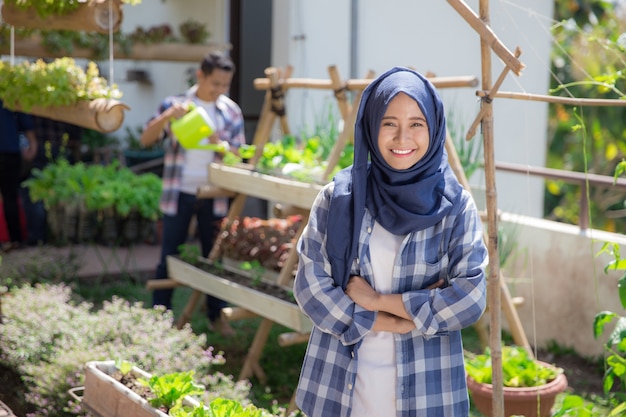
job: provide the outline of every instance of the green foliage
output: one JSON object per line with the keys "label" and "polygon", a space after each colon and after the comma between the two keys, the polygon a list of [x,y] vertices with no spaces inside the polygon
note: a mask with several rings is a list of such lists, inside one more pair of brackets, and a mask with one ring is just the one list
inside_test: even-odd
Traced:
{"label": "green foliage", "polygon": [[8,295],[3,296],[2,305],[5,319],[0,340],[0,364],[18,372],[27,386],[26,399],[41,416],[60,417],[81,414],[80,404],[72,404],[68,389],[83,385],[83,368],[86,362],[123,358],[156,375],[193,371],[199,376],[198,383],[207,387],[201,399],[207,403],[219,396],[246,402],[250,386],[245,382],[234,382],[233,378],[216,371],[214,367],[224,363],[224,357],[213,353],[213,347],[207,347],[206,334],[197,335],[188,327],[177,329],[171,312],[160,309],[145,308],[141,303],[132,303],[116,297],[103,303],[99,310],[89,303],[73,300],[70,288],[64,285],[38,285],[32,286],[11,287]]}
{"label": "green foliage", "polygon": [[144,219],[155,220],[160,216],[159,201],[161,192],[162,182],[158,176],[152,173],[136,174],[128,168],[119,166],[119,160],[107,165],[88,165],[81,162],[71,165],[65,159],[60,159],[54,163],[49,164],[42,169],[33,169],[32,177],[24,182],[24,186],[28,187],[31,198],[35,201],[42,201],[48,209],[62,203],[76,200],[83,201],[88,210],[97,211],[109,208],[115,208],[120,216],[127,217],[131,211],[137,211]]}
{"label": "green foliage", "polygon": [[[533,387],[543,385],[555,379],[563,370],[556,367],[547,367],[533,359],[524,348],[516,346],[503,346],[502,351],[503,383],[504,387]],[[466,360],[465,368],[469,376],[479,383],[492,384],[492,368],[490,350],[488,347],[484,354],[476,355],[465,354],[470,357]]]}
{"label": "green foliage", "polygon": [[[626,411],[626,376],[626,317],[610,311],[601,311],[594,317],[593,330],[594,338],[598,339],[604,332],[606,326],[614,321],[614,326],[605,343],[604,348],[606,353],[605,358],[604,391],[616,403],[609,416],[622,416]],[[624,271],[622,277],[618,279],[618,296],[622,307],[626,310],[626,259],[621,258],[620,246],[616,243],[605,242],[597,255],[607,253],[613,258],[604,268],[605,273],[612,271]],[[616,386],[620,388],[620,392],[611,392]]]}
{"label": "green foliage", "polygon": [[209,406],[213,417],[268,417],[272,415],[265,410],[260,409],[252,405],[243,406],[236,401],[219,398],[212,401]]}
{"label": "green foliage", "polygon": [[[552,73],[551,92],[556,95],[585,98],[626,99],[626,79],[624,47],[626,24],[616,13],[615,2],[595,0],[555,2],[555,13],[557,22],[552,29],[556,47],[552,51]],[[623,126],[626,115],[626,108],[619,106],[589,106],[582,109],[571,108],[561,104],[550,104],[549,128],[551,136],[546,165],[551,168],[605,175],[610,175],[626,154],[626,137]],[[626,194],[609,188],[593,187],[589,192],[588,200],[593,227],[611,231],[622,231],[626,226],[626,220],[617,213],[624,208]],[[574,224],[578,223],[581,187],[559,181],[546,181],[545,205],[544,210],[548,219]],[[613,210],[615,215],[606,215]]]}
{"label": "green foliage", "polygon": [[190,244],[183,244],[178,246],[179,255],[182,260],[193,265],[198,265],[198,260],[201,256],[201,251],[198,245]]}
{"label": "green foliage", "polygon": [[593,403],[589,403],[582,397],[578,395],[567,394],[563,399],[559,407],[553,411],[552,417],[591,417],[600,415],[596,411]]}
{"label": "green foliage", "polygon": [[109,86],[106,79],[100,76],[96,63],[92,61],[88,63],[86,71],[77,65],[73,58],[66,57],[56,59],[48,64],[40,58],[33,63],[25,62],[15,65],[0,60],[0,97],[3,101],[6,108],[14,110],[20,107],[27,112],[35,105],[46,107],[72,105],[80,101],[90,101],[98,98],[117,99],[122,95],[115,84]]}
{"label": "green foliage", "polygon": [[466,178],[469,180],[476,171],[484,165],[483,156],[483,144],[480,138],[473,138],[469,141],[465,140],[464,126],[457,124],[456,116],[452,110],[447,116],[447,125],[449,133],[454,145]]}
{"label": "green foliage", "polygon": [[221,398],[216,398],[206,407],[202,404],[196,407],[185,406],[181,404],[174,406],[169,413],[172,417],[270,417],[274,415],[263,409],[258,408],[253,405],[244,406],[240,402],[233,400]]}
{"label": "green foliage", "polygon": [[241,269],[250,273],[252,278],[253,285],[257,285],[262,279],[266,270],[265,269],[262,264],[258,259],[250,261],[245,261],[240,263],[240,267]]}
{"label": "green foliage", "polygon": [[[14,5],[23,9],[34,8],[40,17],[45,18],[54,15],[66,15],[78,9],[80,5],[86,2],[83,0],[10,0],[5,0],[5,3]],[[120,0],[126,4],[135,5],[141,3],[141,0]]]}
{"label": "green foliage", "polygon": [[132,370],[134,366],[132,362],[124,360],[117,360],[115,364],[118,369],[119,369],[121,374],[125,375],[129,374]]}
{"label": "green foliage", "polygon": [[194,377],[194,371],[188,371],[186,372],[179,372],[162,375],[152,375],[149,379],[139,378],[138,382],[142,385],[149,387],[154,397],[149,399],[150,404],[155,408],[159,408],[163,407],[168,410],[177,404],[181,403],[185,396],[204,394],[205,387],[195,382]]}

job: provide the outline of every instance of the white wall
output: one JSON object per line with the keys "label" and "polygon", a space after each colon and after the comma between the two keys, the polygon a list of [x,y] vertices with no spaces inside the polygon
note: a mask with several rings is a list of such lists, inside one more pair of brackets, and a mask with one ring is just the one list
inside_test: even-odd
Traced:
{"label": "white wall", "polygon": [[[358,0],[357,68],[350,68],[350,1],[321,0],[313,2],[298,0],[274,0],[275,18],[273,64],[278,67],[294,66],[294,77],[303,77],[328,79],[327,66],[336,65],[345,80],[352,72],[361,78],[369,69],[378,74],[395,65],[412,66],[422,72],[432,72],[439,76],[481,75],[480,38],[446,1],[395,0],[391,3],[372,0]],[[522,49],[521,59],[526,66],[520,78],[510,74],[502,87],[501,91],[518,91],[547,94],[549,82],[549,68],[550,36],[547,30],[552,14],[552,2],[537,0],[518,0],[510,2],[491,2],[491,26],[498,37],[511,52],[518,46]],[[539,166],[544,166],[546,150],[547,104],[523,102],[502,99],[494,102],[495,160]],[[498,208],[517,213],[541,217],[543,212],[543,185],[541,180],[498,173]],[[289,118],[293,130],[297,132],[299,126],[310,122],[311,114],[320,108],[322,98],[331,100],[333,94],[293,90],[288,93]],[[456,123],[468,128],[480,108],[473,87],[441,91],[446,107],[460,118]],[[504,67],[494,54],[492,77],[494,82]],[[479,188],[484,184],[483,175],[477,175],[472,180],[472,185]],[[469,7],[478,12],[478,1],[467,1]],[[478,134],[474,140],[483,139]]]}
{"label": "white wall", "polygon": [[[617,280],[624,275],[622,271],[610,271],[605,275],[604,268],[612,258],[608,254],[597,255],[605,241],[620,244],[622,258],[626,252],[626,236],[594,230],[582,231],[575,226],[533,218],[502,213],[501,224],[517,242],[518,246],[514,254],[501,269],[512,297],[523,297],[524,303],[517,311],[530,345],[544,347],[551,341],[556,341],[559,346],[572,348],[581,355],[595,357],[603,355],[603,346],[615,323],[607,324],[605,333],[597,341],[593,335],[593,324],[595,315],[607,309],[623,317],[626,313],[619,300]],[[502,314],[502,328],[510,328]]]}
{"label": "white wall", "polygon": [[[113,82],[117,83],[124,95],[122,101],[130,106],[131,110],[126,113],[124,125],[132,128],[143,125],[156,111],[159,104],[164,97],[168,95],[181,93],[187,89],[187,69],[196,70],[200,61],[187,63],[159,61],[136,61],[114,59],[114,67]],[[228,42],[227,11],[227,0],[142,0],[141,4],[133,6],[123,6],[123,18],[121,30],[125,33],[131,33],[138,25],[146,28],[167,22],[178,35],[178,25],[182,22],[189,19],[206,23],[211,35],[208,42],[224,43]],[[152,85],[145,85],[138,83],[125,81],[126,69],[142,69],[148,71],[152,81]],[[100,62],[103,72],[108,73],[109,61]],[[113,134],[123,137],[124,133],[124,127]]]}

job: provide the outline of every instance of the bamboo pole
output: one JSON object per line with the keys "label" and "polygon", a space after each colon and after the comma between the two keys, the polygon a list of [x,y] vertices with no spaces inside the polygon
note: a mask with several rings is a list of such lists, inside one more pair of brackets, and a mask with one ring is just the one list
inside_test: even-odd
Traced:
{"label": "bamboo pole", "polygon": [[44,107],[40,106],[33,106],[27,109],[20,106],[12,106],[10,109],[69,123],[75,125],[106,133],[112,132],[120,128],[124,120],[124,111],[130,109],[129,106],[116,100],[100,98],[90,101],[79,101],[73,105]]}
{"label": "bamboo pole", "polygon": [[[552,103],[577,106],[626,106],[626,100],[622,99],[591,99],[543,95],[527,93],[507,92],[498,92],[491,98],[505,98],[521,100]],[[475,94],[479,97],[483,97],[487,94],[483,91],[479,91]]]}
{"label": "bamboo pole", "polygon": [[[519,61],[500,41],[489,26],[488,21],[483,20],[485,15],[477,16],[466,3],[461,0],[448,0],[448,2],[466,21],[480,36],[482,45],[486,48],[490,48],[516,75],[520,75],[521,71],[525,65]],[[481,1],[482,6],[485,2]]]}
{"label": "bamboo pole", "polygon": [[348,119],[351,111],[351,103],[348,101],[346,92],[347,88],[345,84],[341,79],[339,75],[338,70],[336,65],[331,65],[333,66],[329,66],[328,70],[331,81],[331,85],[341,114],[344,121]]}
{"label": "bamboo pole", "polygon": [[[501,296],[503,300],[503,311],[509,324],[513,340],[517,345],[525,348],[532,358],[534,355],[521,323],[516,307],[523,304],[523,298],[512,298],[501,271],[499,271]],[[447,131],[447,136],[445,145],[448,155],[449,162],[457,178],[463,187],[471,193],[471,188],[462,166],[457,151]],[[488,344],[488,336],[485,335],[484,327],[480,322],[475,325],[481,341],[484,345]],[[488,244],[488,236],[485,229],[483,236],[485,243]]]}
{"label": "bamboo pole", "polygon": [[[430,77],[429,80],[436,88],[447,88],[474,87],[478,85],[478,81],[476,77],[472,76],[459,76],[455,77]],[[293,88],[322,89],[333,90],[333,80],[290,78],[281,81],[281,86],[286,89]],[[363,90],[372,81],[370,77],[363,79],[353,79],[345,81],[345,88],[350,91],[355,90]],[[258,90],[267,90],[271,81],[267,78],[258,78],[253,81],[254,88]]]}
{"label": "bamboo pole", "polygon": [[[504,413],[501,338],[501,295],[500,286],[499,259],[497,245],[497,232],[498,228],[497,215],[497,196],[495,174],[495,162],[493,120],[493,102],[489,100],[481,100],[481,109],[486,109],[482,118],[482,126],[484,145],[484,155],[488,229],[489,273],[487,283],[488,287],[487,292],[490,322],[490,342],[492,369],[493,398],[492,405],[493,417],[503,417]],[[491,66],[491,51],[494,39],[482,34],[480,44],[481,60],[482,89],[489,92],[492,87]],[[489,0],[480,0],[479,5],[481,28],[487,28],[490,22],[489,9]],[[448,0],[451,4],[460,2]],[[488,33],[493,34],[489,29]]]}
{"label": "bamboo pole", "polygon": [[[340,158],[341,153],[349,141],[353,142],[354,130],[354,126],[358,109],[358,104],[361,98],[363,90],[360,90],[355,99],[350,113],[347,119],[344,119],[343,129],[334,144],[328,159],[328,163],[325,170],[322,179],[326,181],[336,166]],[[368,79],[373,78],[374,72],[370,70],[367,75]]]}
{"label": "bamboo pole", "polygon": [[[497,92],[507,75],[509,71],[509,67],[505,67],[496,82],[491,89],[485,96],[486,99],[491,101],[493,97]],[[485,108],[481,108],[480,112],[471,125],[466,136],[466,140],[470,140],[475,134],[477,128],[485,114],[484,112]],[[521,50],[517,47],[515,54],[517,59],[521,54]]]}

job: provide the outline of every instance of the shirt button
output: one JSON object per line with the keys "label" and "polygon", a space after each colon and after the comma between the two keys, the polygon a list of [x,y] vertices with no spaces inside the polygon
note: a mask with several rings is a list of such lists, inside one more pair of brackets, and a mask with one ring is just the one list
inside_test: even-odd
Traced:
{"label": "shirt button", "polygon": [[371,227],[368,227],[367,230],[368,233],[371,233],[372,231]]}
{"label": "shirt button", "polygon": [[352,351],[351,354],[352,358],[354,358],[354,351]]}
{"label": "shirt button", "polygon": [[352,384],[348,384],[348,389],[351,390],[352,390],[353,385]]}

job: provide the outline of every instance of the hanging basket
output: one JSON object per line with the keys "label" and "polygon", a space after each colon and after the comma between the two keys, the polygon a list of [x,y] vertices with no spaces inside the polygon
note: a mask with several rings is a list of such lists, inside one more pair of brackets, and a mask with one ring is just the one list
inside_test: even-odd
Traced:
{"label": "hanging basket", "polygon": [[48,107],[34,106],[27,110],[17,106],[16,111],[22,111],[39,116],[62,121],[75,125],[102,132],[107,133],[114,131],[120,128],[124,120],[124,111],[131,109],[127,105],[116,100],[113,100],[101,98],[90,101],[81,101],[69,106],[62,106]]}
{"label": "hanging basket", "polygon": [[42,18],[34,8],[26,8],[18,7],[14,4],[10,4],[4,3],[1,8],[2,18],[5,23],[17,27],[36,29],[44,29],[48,30],[52,29],[107,33],[112,30],[114,32],[119,30],[122,20],[122,12],[119,0],[93,0],[80,5],[76,10],[64,15],[53,15]]}

